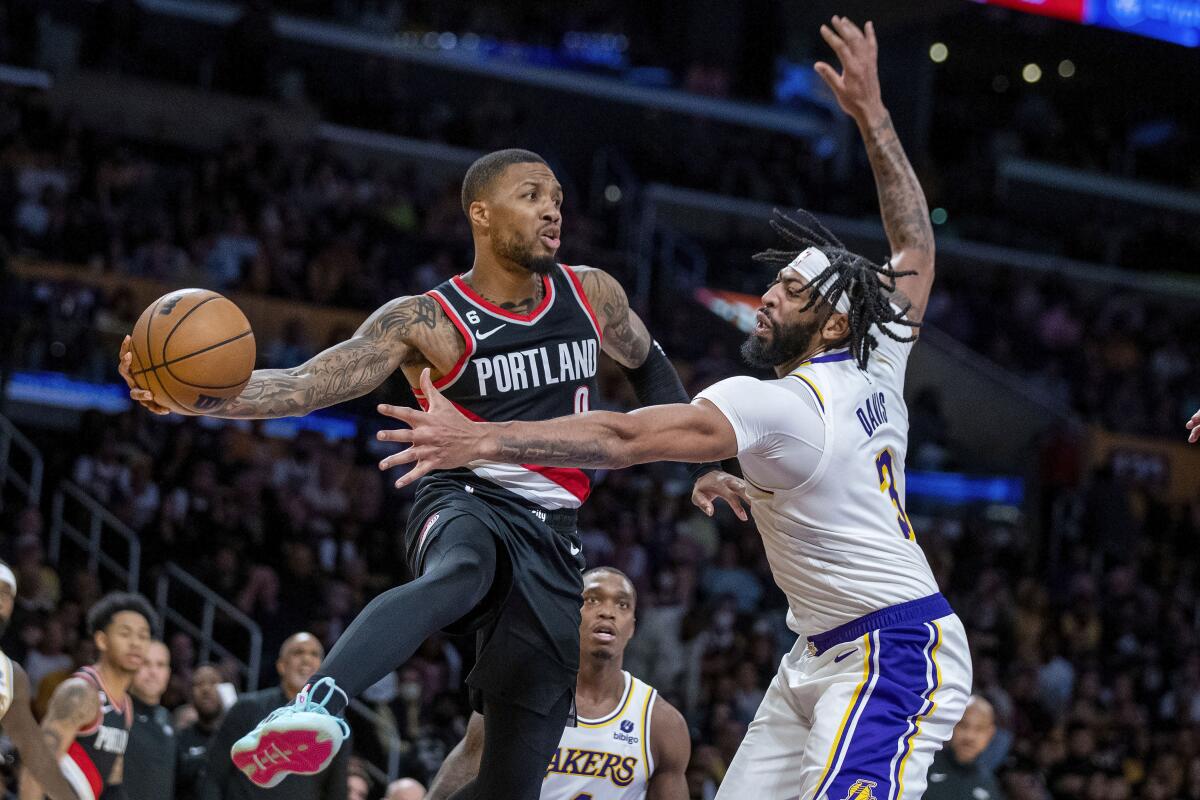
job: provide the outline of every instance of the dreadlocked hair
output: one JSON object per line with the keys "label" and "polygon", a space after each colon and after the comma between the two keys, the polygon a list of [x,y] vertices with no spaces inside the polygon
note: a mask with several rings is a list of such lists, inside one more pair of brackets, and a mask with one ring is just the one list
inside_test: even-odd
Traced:
{"label": "dreadlocked hair", "polygon": [[[895,278],[918,274],[914,271],[897,271],[887,262],[881,265],[851,251],[811,213],[800,208],[791,216],[775,209],[770,226],[788,242],[800,246],[798,251],[770,249],[754,255],[754,261],[781,266],[789,264],[807,248],[816,246],[828,259],[831,265],[806,284],[804,288],[817,287],[800,311],[809,311],[821,298],[830,306],[830,314],[843,296],[848,298],[850,306],[848,317],[850,331],[845,340],[860,369],[865,369],[871,352],[877,347],[878,341],[870,330],[875,326],[887,337],[899,342],[913,342],[922,323],[906,318],[912,302],[897,311],[891,301],[896,288]],[[888,322],[915,329],[911,336],[901,336],[888,327]]]}

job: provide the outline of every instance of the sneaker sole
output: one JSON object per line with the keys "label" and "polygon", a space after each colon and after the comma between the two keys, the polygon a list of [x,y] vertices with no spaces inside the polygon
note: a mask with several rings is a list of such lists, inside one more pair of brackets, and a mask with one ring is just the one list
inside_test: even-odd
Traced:
{"label": "sneaker sole", "polygon": [[[322,739],[318,730],[297,730],[269,731],[259,736],[252,746],[250,742],[236,744],[231,754],[234,765],[246,775],[248,779],[257,785],[266,788],[274,787],[290,774],[306,775],[320,773],[329,763],[335,754],[333,742],[327,737]],[[287,761],[277,760],[279,753],[287,754]]]}

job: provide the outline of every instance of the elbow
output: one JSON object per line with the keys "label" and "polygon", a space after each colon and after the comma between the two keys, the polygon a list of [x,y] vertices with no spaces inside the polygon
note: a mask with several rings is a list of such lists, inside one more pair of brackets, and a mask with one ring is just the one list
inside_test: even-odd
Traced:
{"label": "elbow", "polygon": [[610,469],[623,469],[653,460],[655,456],[650,452],[648,437],[636,415],[626,414],[614,414],[598,444],[597,460],[603,466]]}

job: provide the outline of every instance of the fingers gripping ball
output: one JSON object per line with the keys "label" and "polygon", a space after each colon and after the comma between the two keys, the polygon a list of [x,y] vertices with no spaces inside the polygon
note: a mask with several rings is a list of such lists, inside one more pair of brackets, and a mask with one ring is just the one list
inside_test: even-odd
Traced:
{"label": "fingers gripping ball", "polygon": [[256,351],[255,338],[247,318],[233,302],[215,292],[199,289],[182,289],[164,295],[149,306],[136,323],[131,339],[132,360],[131,373],[138,387],[151,391],[158,403],[169,408],[203,414],[217,411],[227,400],[240,394],[254,369]]}

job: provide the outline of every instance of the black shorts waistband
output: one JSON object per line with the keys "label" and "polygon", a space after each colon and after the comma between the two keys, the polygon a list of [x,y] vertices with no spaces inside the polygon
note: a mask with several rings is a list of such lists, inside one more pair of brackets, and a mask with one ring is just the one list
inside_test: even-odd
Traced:
{"label": "black shorts waistband", "polygon": [[577,509],[563,509],[551,510],[527,503],[523,503],[529,512],[555,530],[562,532],[574,533],[577,529],[578,513]]}
{"label": "black shorts waistband", "polygon": [[858,618],[828,631],[808,637],[809,651],[812,655],[820,655],[832,647],[859,638],[872,631],[893,626],[929,621],[950,615],[954,612],[945,597],[940,592],[925,597],[886,607]]}

